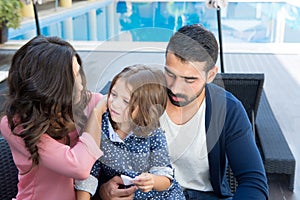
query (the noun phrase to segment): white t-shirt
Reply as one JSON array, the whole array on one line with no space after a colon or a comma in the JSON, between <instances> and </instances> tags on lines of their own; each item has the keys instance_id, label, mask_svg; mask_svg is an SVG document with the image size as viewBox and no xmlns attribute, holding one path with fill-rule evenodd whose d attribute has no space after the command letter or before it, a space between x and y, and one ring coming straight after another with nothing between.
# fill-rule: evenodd
<instances>
[{"instance_id":1,"label":"white t-shirt","mask_svg":"<svg viewBox=\"0 0 300 200\"><path fill-rule=\"evenodd\" d=\"M166 112L161 116L160 120L161 126L165 131L166 137L168 144L169 149L170 157L172 164L175 169L175 177L183 189L191 189L203 191L213 191L210 181L209 167L206 140L205 121L205 112L206 104L204 99L202 104L197 113L193 116L191 120L182 125L178 125L173 123Z\"/></svg>"}]
</instances>

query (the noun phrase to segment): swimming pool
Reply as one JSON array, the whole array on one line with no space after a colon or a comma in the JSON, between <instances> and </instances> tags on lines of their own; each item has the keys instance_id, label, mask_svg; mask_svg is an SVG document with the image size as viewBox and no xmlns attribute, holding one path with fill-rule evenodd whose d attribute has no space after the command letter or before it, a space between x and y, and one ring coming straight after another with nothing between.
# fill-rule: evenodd
<instances>
[{"instance_id":1,"label":"swimming pool","mask_svg":"<svg viewBox=\"0 0 300 200\"><path fill-rule=\"evenodd\" d=\"M216 10L207 8L205 2L181 1L151 1L147 2L123 1L115 1L109 0L94 3L84 7L67 11L60 17L54 15L40 20L41 34L46 35L58 36L65 39L79 41L105 41L110 40L117 41L121 40L138 41L156 41L163 42L167 41L174 31L186 24L200 23L217 35L218 35ZM266 43L300 43L300 9L299 5L295 5L284 2L264 2L260 1L256 2L242 1L244 2L229 2L227 7L221 10L222 24L222 34L224 43L228 42L232 43L237 42ZM9 29L9 40L19 40L30 39L36 34L34 22L25 24L19 29Z\"/></svg>"}]
</instances>

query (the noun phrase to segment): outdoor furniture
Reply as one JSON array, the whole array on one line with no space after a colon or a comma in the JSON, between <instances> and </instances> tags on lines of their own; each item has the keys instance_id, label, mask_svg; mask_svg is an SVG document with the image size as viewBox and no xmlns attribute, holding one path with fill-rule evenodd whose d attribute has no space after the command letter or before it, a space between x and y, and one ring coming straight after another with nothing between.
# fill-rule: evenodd
<instances>
[{"instance_id":1,"label":"outdoor furniture","mask_svg":"<svg viewBox=\"0 0 300 200\"><path fill-rule=\"evenodd\" d=\"M296 162L294 157L285 138L279 125L273 113L266 95L263 91L256 119L256 124L257 134L262 155L266 172L270 174L282 174L287 176L288 180L288 189L293 192L294 186L295 168Z\"/></svg>"},{"instance_id":2,"label":"outdoor furniture","mask_svg":"<svg viewBox=\"0 0 300 200\"><path fill-rule=\"evenodd\" d=\"M255 119L257 112L263 87L264 78L264 74L258 73L220 73L216 75L216 76L213 82L223 88L230 92L241 101L247 113L249 119L253 127L254 136L255 138ZM226 173L228 183L233 193L236 191L238 184L234 176L230 166L228 166Z\"/></svg>"},{"instance_id":3,"label":"outdoor furniture","mask_svg":"<svg viewBox=\"0 0 300 200\"><path fill-rule=\"evenodd\" d=\"M14 197L16 197L18 189L17 190L18 176L18 171L14 163L11 153L9 145L3 137L1 137L1 132L0 134L0 199L3 200L10 200Z\"/></svg>"},{"instance_id":4,"label":"outdoor furniture","mask_svg":"<svg viewBox=\"0 0 300 200\"><path fill-rule=\"evenodd\" d=\"M262 91L263 90L264 74L260 73L220 73L216 75L216 76L213 82L214 83L224 88L231 93L241 101L247 113L249 119L252 124L253 128L254 135L255 137L255 121Z\"/></svg>"},{"instance_id":5,"label":"outdoor furniture","mask_svg":"<svg viewBox=\"0 0 300 200\"><path fill-rule=\"evenodd\" d=\"M6 100L5 94L7 94L8 90L7 86L6 85L6 80L2 81L0 83L0 110L1 112L4 106L5 98Z\"/></svg>"},{"instance_id":6,"label":"outdoor furniture","mask_svg":"<svg viewBox=\"0 0 300 200\"><path fill-rule=\"evenodd\" d=\"M263 90L264 74L246 73L222 73L218 74L214 82L232 93L241 101L247 112L249 118L253 126L257 144L260 150L264 165L267 174L274 174L287 175L288 179L288 189L293 191L294 187L295 167L296 162L287 142L275 117L266 95ZM231 177L232 173L228 173L229 182L234 187L235 183L234 179Z\"/></svg>"}]
</instances>

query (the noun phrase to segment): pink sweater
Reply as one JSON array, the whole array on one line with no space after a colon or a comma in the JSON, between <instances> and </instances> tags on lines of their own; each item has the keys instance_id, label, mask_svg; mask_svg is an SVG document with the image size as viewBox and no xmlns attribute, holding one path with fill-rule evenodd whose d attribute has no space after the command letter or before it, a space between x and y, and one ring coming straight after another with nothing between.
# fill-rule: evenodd
<instances>
[{"instance_id":1,"label":"pink sweater","mask_svg":"<svg viewBox=\"0 0 300 200\"><path fill-rule=\"evenodd\" d=\"M88 133L84 132L78 139L78 135L76 131L69 133L72 142L75 145L71 147L63 144L53 139L46 134L43 134L38 145L40 159L39 164L23 175L22 174L30 169L32 162L28 159L30 156L21 137L13 135L8 125L7 117L5 115L1 120L1 132L3 136L9 143L12 153L14 161L19 171L18 180L19 178L17 200L56 200L60 199L65 200L76 200L76 195L74 190L73 179L85 179L89 177L90 171L95 161L103 154L93 139ZM88 116L92 109L100 99L102 96L99 94L93 94L87 109Z\"/></svg>"}]
</instances>

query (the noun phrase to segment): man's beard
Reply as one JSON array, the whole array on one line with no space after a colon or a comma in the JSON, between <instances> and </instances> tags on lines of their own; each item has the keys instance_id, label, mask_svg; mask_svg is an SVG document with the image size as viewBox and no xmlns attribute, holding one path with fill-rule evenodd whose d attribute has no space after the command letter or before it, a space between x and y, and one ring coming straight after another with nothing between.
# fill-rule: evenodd
<instances>
[{"instance_id":1,"label":"man's beard","mask_svg":"<svg viewBox=\"0 0 300 200\"><path fill-rule=\"evenodd\" d=\"M182 94L174 94L168 87L167 91L170 102L174 105L178 107L183 107L189 104L199 97L201 94L204 88L204 87L200 89L198 93L190 98L189 99L186 95ZM185 100L183 101L176 101L171 97L183 98Z\"/></svg>"}]
</instances>

